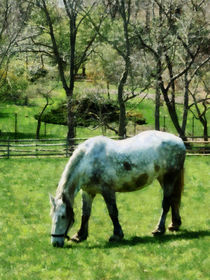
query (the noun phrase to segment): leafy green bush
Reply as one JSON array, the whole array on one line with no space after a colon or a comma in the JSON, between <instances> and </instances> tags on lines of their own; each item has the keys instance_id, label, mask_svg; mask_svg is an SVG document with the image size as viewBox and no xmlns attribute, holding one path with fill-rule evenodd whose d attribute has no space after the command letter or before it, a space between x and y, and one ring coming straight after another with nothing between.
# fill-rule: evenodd
<instances>
[{"instance_id":1,"label":"leafy green bush","mask_svg":"<svg viewBox=\"0 0 210 280\"><path fill-rule=\"evenodd\" d=\"M116 102L113 102L113 100L108 100L96 95L90 95L74 101L73 108L75 116L76 124L78 126L86 127L91 126L95 126L99 124L107 124L111 123L118 122L119 118L119 107ZM42 120L43 122L56 124L67 125L67 105L63 102L43 115ZM132 121L138 124L145 124L146 122L142 114L137 114L130 112L127 115L128 121ZM38 119L38 115L35 115L35 118Z\"/></svg>"}]
</instances>

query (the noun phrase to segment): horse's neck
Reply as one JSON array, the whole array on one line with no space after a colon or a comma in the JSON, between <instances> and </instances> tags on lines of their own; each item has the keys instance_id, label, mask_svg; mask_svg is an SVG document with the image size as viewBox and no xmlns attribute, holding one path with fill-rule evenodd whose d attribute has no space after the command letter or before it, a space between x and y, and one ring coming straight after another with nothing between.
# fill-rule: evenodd
<instances>
[{"instance_id":1,"label":"horse's neck","mask_svg":"<svg viewBox=\"0 0 210 280\"><path fill-rule=\"evenodd\" d=\"M61 197L63 193L67 196L73 208L74 200L75 198L80 189L78 184L77 181L78 180L72 180L75 178L70 178L67 176L62 176L61 181L60 179L59 185L57 191L57 196Z\"/></svg>"},{"instance_id":2,"label":"horse's neck","mask_svg":"<svg viewBox=\"0 0 210 280\"><path fill-rule=\"evenodd\" d=\"M80 189L79 182L79 172L78 167L81 160L83 158L84 152L82 149L76 149L66 166L60 180L58 188L58 192L67 194L68 197L73 206L75 196L76 196Z\"/></svg>"},{"instance_id":3,"label":"horse's neck","mask_svg":"<svg viewBox=\"0 0 210 280\"><path fill-rule=\"evenodd\" d=\"M73 184L73 186L71 186L64 191L68 194L70 202L73 208L75 198L78 193L80 189L76 186L76 188Z\"/></svg>"}]
</instances>

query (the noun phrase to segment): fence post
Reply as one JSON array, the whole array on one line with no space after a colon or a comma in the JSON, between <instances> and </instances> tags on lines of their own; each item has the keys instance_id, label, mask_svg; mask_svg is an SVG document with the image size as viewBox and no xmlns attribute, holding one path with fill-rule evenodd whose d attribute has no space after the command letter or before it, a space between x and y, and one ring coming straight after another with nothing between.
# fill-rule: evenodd
<instances>
[{"instance_id":1,"label":"fence post","mask_svg":"<svg viewBox=\"0 0 210 280\"><path fill-rule=\"evenodd\" d=\"M37 141L35 145L36 157L38 157L38 152L37 143Z\"/></svg>"},{"instance_id":2,"label":"fence post","mask_svg":"<svg viewBox=\"0 0 210 280\"><path fill-rule=\"evenodd\" d=\"M192 139L194 136L194 115L192 118Z\"/></svg>"},{"instance_id":3,"label":"fence post","mask_svg":"<svg viewBox=\"0 0 210 280\"><path fill-rule=\"evenodd\" d=\"M15 113L15 140L17 137L17 113Z\"/></svg>"},{"instance_id":4,"label":"fence post","mask_svg":"<svg viewBox=\"0 0 210 280\"><path fill-rule=\"evenodd\" d=\"M10 140L8 138L7 147L7 157L9 160L10 154Z\"/></svg>"}]
</instances>

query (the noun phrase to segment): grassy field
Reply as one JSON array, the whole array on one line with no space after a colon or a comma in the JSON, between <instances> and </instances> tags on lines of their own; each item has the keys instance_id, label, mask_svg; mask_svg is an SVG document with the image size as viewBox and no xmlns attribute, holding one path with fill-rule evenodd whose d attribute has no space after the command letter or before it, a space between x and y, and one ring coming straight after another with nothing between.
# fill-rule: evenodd
<instances>
[{"instance_id":1,"label":"grassy field","mask_svg":"<svg viewBox=\"0 0 210 280\"><path fill-rule=\"evenodd\" d=\"M109 244L108 239L112 232L112 226L104 202L100 196L96 197L90 222L90 235L87 241L80 244L66 243L63 249L53 248L50 243L50 237L51 219L49 215L50 208L48 194L55 193L57 183L67 159L26 159L0 160L0 275L0 280L24 280L28 279L41 280L45 279L62 280L66 279L77 280L83 279L92 280L129 279L133 280L140 279L149 279L192 280L202 279L206 280L210 278L210 232L209 179L210 161L209 157L188 157L186 161L186 181L181 210L183 225L181 231L177 233L166 232L166 236L159 238L153 238L151 233L158 220L161 209L161 190L156 181L150 187L138 192L117 195L120 219L125 235L125 241ZM69 235L74 234L79 227L81 211L81 197L78 193L75 205L76 223ZM168 217L167 223L171 222Z\"/></svg>"}]
</instances>

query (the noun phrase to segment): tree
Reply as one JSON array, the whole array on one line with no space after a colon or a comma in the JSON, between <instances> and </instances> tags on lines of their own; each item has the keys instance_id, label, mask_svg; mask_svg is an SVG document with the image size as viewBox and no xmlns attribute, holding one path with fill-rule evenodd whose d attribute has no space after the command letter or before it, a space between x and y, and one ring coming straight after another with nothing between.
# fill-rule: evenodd
<instances>
[{"instance_id":1,"label":"tree","mask_svg":"<svg viewBox=\"0 0 210 280\"><path fill-rule=\"evenodd\" d=\"M86 1L66 0L63 1L64 5L60 7L57 3L57 1L37 0L34 11L37 12L37 8L39 8L41 15L37 27L38 27L33 36L28 36L28 50L32 52L43 53L52 59L56 64L58 68L60 80L65 91L67 100L68 114L67 118L68 122L68 132L67 139L69 140L75 137L75 127L73 107L75 77L81 67L86 61L91 52L91 47L92 47L97 35L93 30L91 24L87 22L87 16L95 11L95 1L90 5L86 5ZM84 26L85 24L86 32L89 36L86 36L83 41L79 41L80 31ZM100 17L96 25L100 28ZM67 25L69 29L65 29Z\"/></svg>"},{"instance_id":2,"label":"tree","mask_svg":"<svg viewBox=\"0 0 210 280\"><path fill-rule=\"evenodd\" d=\"M207 113L210 107L208 106L210 98L210 84L208 79L207 78L206 80L204 75L202 76L197 76L193 81L194 84L189 91L193 101L188 107L188 110L190 110L195 118L200 121L203 127L203 137L205 141L208 141L208 128ZM202 97L199 93L199 91L203 92Z\"/></svg>"},{"instance_id":3,"label":"tree","mask_svg":"<svg viewBox=\"0 0 210 280\"><path fill-rule=\"evenodd\" d=\"M16 60L14 57L10 59L10 63L5 63L5 64L2 70L0 70L1 74L4 74L1 79L0 86L0 96L1 102L12 102L18 105L25 105L27 98L27 90L29 83L25 75L24 76L25 69L24 65L20 59L16 56Z\"/></svg>"},{"instance_id":4,"label":"tree","mask_svg":"<svg viewBox=\"0 0 210 280\"><path fill-rule=\"evenodd\" d=\"M37 118L37 124L36 135L36 139L40 139L40 131L41 127L42 117L48 106L53 104L51 99L50 94L52 90L48 91L50 92L42 93L40 90L39 94L43 96L45 98L46 102L38 116L36 116Z\"/></svg>"},{"instance_id":5,"label":"tree","mask_svg":"<svg viewBox=\"0 0 210 280\"><path fill-rule=\"evenodd\" d=\"M162 94L170 116L175 128L180 136L186 141L185 129L186 127L188 102L189 92L185 89L185 94L184 109L182 117L182 124L180 124L180 118L178 115L176 105L176 99L177 91L176 82L185 75L186 78L189 72L201 67L209 61L210 57L204 57L201 51L203 43L206 39L206 34L203 33L203 29L204 25L200 25L197 19L199 15L197 11L194 11L191 2L182 5L181 1L172 2L170 1L161 1L155 0L156 8L153 13L154 17L150 25L150 31L144 32L135 28L137 37L139 40L139 45L146 50L153 56L157 66L156 75L157 82ZM157 91L156 94L156 110L159 106L158 99L159 101L158 92ZM198 62L201 56L204 58L200 61L198 66ZM186 16L190 14L190 19ZM192 17L192 12L194 13Z\"/></svg>"},{"instance_id":6,"label":"tree","mask_svg":"<svg viewBox=\"0 0 210 280\"><path fill-rule=\"evenodd\" d=\"M121 1L115 0L117 1L103 1L105 9L104 13L110 16L106 20L101 32L100 32L95 23L93 19L90 19L99 35L102 40L110 45L116 51L123 61L123 68L121 76L118 83L118 102L120 110L119 119L119 126L118 133L120 137L124 138L126 135L126 110L124 96L124 91L125 87L131 68L130 53L131 55L131 43L129 31L130 18L131 14L131 0L119 0ZM123 38L121 37L123 33Z\"/></svg>"},{"instance_id":7,"label":"tree","mask_svg":"<svg viewBox=\"0 0 210 280\"><path fill-rule=\"evenodd\" d=\"M16 47L17 43L21 38L27 20L29 15L30 15L31 5L25 1L21 0L17 1L7 0L2 0L0 3L0 87L5 86L7 74L8 66L11 56L15 54L17 51Z\"/></svg>"},{"instance_id":8,"label":"tree","mask_svg":"<svg viewBox=\"0 0 210 280\"><path fill-rule=\"evenodd\" d=\"M207 132L207 119L204 117L207 111L205 107L205 102L208 97L207 93L206 97L201 99L205 108L202 114L199 111L199 106L196 105L198 100L200 101L197 97L196 93L197 89L197 81L199 81L201 87L203 83L205 78L203 71L208 72L208 68L204 66L210 61L209 50L209 40L208 22L206 17L205 8L204 2L197 3L192 1L192 5L187 5L187 11L188 11L185 15L185 32L182 32L182 35L178 34L178 38L180 41L184 50L183 55L183 59L186 65L188 64L191 58L196 52L196 56L193 64L187 70L184 74L183 81L184 91L184 105L182 123L182 130L185 131L186 129L187 119L189 108L191 108L192 104L189 106L190 99L193 99L198 115L201 122L204 127L204 138L206 138ZM205 85L204 90L205 92ZM191 93L194 92L194 94Z\"/></svg>"},{"instance_id":9,"label":"tree","mask_svg":"<svg viewBox=\"0 0 210 280\"><path fill-rule=\"evenodd\" d=\"M95 84L99 84L103 87L105 82L106 86L108 98L109 100L110 98L110 84L117 86L118 82L120 78L120 74L122 73L123 63L121 58L116 51L110 45L106 43L102 43L95 49L87 66L88 74L88 76L92 79Z\"/></svg>"}]
</instances>

